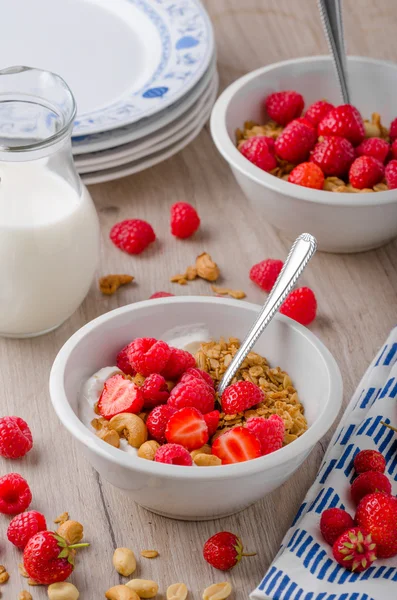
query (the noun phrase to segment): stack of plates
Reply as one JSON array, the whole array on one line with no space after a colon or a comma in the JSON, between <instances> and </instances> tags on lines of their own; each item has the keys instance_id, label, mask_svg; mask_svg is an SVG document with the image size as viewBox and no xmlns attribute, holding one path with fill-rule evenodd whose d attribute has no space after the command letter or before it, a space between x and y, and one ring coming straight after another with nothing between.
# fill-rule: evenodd
<instances>
[{"instance_id":1,"label":"stack of plates","mask_svg":"<svg viewBox=\"0 0 397 600\"><path fill-rule=\"evenodd\" d=\"M85 183L100 183L135 173L161 162L181 150L197 136L208 119L218 88L213 33L209 17L199 0L56 0L12 0L0 0L0 7L6 3L2 12L2 35L0 39L0 67L23 64L49 70L60 74L68 83L76 98L78 109L72 140L76 166Z\"/></svg>"}]
</instances>

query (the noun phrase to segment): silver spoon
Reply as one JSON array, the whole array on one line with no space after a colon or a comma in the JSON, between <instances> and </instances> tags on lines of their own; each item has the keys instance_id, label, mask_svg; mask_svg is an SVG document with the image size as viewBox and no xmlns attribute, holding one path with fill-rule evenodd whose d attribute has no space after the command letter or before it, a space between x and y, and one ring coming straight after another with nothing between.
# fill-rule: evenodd
<instances>
[{"instance_id":1,"label":"silver spoon","mask_svg":"<svg viewBox=\"0 0 397 600\"><path fill-rule=\"evenodd\" d=\"M337 74L343 100L344 104L350 104L350 99L348 83L344 37L342 15L342 0L318 0L318 5L324 30L333 59Z\"/></svg>"},{"instance_id":2,"label":"silver spoon","mask_svg":"<svg viewBox=\"0 0 397 600\"><path fill-rule=\"evenodd\" d=\"M315 252L317 247L317 241L311 234L303 233L297 238L292 247L281 271L258 317L240 347L222 378L217 390L220 398L228 386L243 362L265 329L271 321L290 292Z\"/></svg>"}]
</instances>

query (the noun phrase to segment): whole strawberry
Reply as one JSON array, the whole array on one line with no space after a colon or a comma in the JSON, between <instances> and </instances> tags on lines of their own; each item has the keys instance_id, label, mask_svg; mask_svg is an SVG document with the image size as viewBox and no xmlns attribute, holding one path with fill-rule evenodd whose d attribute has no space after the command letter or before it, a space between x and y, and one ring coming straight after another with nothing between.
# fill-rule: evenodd
<instances>
[{"instance_id":1,"label":"whole strawberry","mask_svg":"<svg viewBox=\"0 0 397 600\"><path fill-rule=\"evenodd\" d=\"M316 144L310 157L310 161L315 163L321 169L325 176L342 176L346 174L355 157L355 152L351 143L346 139L334 136L329 136Z\"/></svg>"},{"instance_id":2,"label":"whole strawberry","mask_svg":"<svg viewBox=\"0 0 397 600\"><path fill-rule=\"evenodd\" d=\"M376 450L368 449L364 449L357 453L354 459L354 468L356 472L360 474L369 471L377 471L381 473L384 473L386 466L386 461L382 454Z\"/></svg>"},{"instance_id":3,"label":"whole strawberry","mask_svg":"<svg viewBox=\"0 0 397 600\"><path fill-rule=\"evenodd\" d=\"M317 310L317 303L316 298L312 290L306 287L302 287L292 291L287 297L280 309L280 313L281 313L295 320L303 325L308 325L315 319Z\"/></svg>"},{"instance_id":4,"label":"whole strawberry","mask_svg":"<svg viewBox=\"0 0 397 600\"><path fill-rule=\"evenodd\" d=\"M267 172L271 171L277 167L277 162L274 153L274 140L265 136L253 136L242 143L239 147L239 151L252 163L261 169Z\"/></svg>"},{"instance_id":5,"label":"whole strawberry","mask_svg":"<svg viewBox=\"0 0 397 600\"><path fill-rule=\"evenodd\" d=\"M388 478L382 473L375 471L367 471L367 472L360 474L353 482L351 486L351 495L354 502L358 505L361 500L367 495L374 492L382 492L388 495L391 495L391 484Z\"/></svg>"},{"instance_id":6,"label":"whole strawberry","mask_svg":"<svg viewBox=\"0 0 397 600\"><path fill-rule=\"evenodd\" d=\"M316 144L317 138L316 130L310 122L303 118L299 118L289 123L275 142L275 150L278 157L291 163L297 164L307 160L310 152Z\"/></svg>"},{"instance_id":7,"label":"whole strawberry","mask_svg":"<svg viewBox=\"0 0 397 600\"><path fill-rule=\"evenodd\" d=\"M312 162L305 162L298 165L293 169L289 175L288 180L291 183L305 187L319 190L323 189L324 181L324 175L322 171L319 166Z\"/></svg>"},{"instance_id":8,"label":"whole strawberry","mask_svg":"<svg viewBox=\"0 0 397 600\"><path fill-rule=\"evenodd\" d=\"M356 147L355 151L357 156L371 156L377 159L381 162L384 163L388 155L390 148L389 144L384 140L380 138L375 137L369 138L363 140L360 145Z\"/></svg>"},{"instance_id":9,"label":"whole strawberry","mask_svg":"<svg viewBox=\"0 0 397 600\"><path fill-rule=\"evenodd\" d=\"M318 126L318 134L321 136L337 136L348 139L353 145L357 145L361 143L365 136L364 122L359 112L354 106L347 104L336 107L328 112L324 118L320 122Z\"/></svg>"},{"instance_id":10,"label":"whole strawberry","mask_svg":"<svg viewBox=\"0 0 397 600\"><path fill-rule=\"evenodd\" d=\"M364 497L357 508L356 519L357 525L371 534L373 540L377 545L377 554L378 558L388 558L397 555L397 498L393 496L388 496L381 492L375 492Z\"/></svg>"},{"instance_id":11,"label":"whole strawberry","mask_svg":"<svg viewBox=\"0 0 397 600\"><path fill-rule=\"evenodd\" d=\"M275 259L266 259L254 265L251 269L249 275L250 279L266 292L270 292L277 279L277 278L280 273L283 266L283 261Z\"/></svg>"},{"instance_id":12,"label":"whole strawberry","mask_svg":"<svg viewBox=\"0 0 397 600\"><path fill-rule=\"evenodd\" d=\"M346 531L354 527L354 522L352 517L344 510L340 508L334 507L329 509L324 510L321 515L320 524L320 531L325 541L332 546L339 537L341 535Z\"/></svg>"},{"instance_id":13,"label":"whole strawberry","mask_svg":"<svg viewBox=\"0 0 397 600\"><path fill-rule=\"evenodd\" d=\"M355 159L350 168L349 173L349 180L353 187L359 189L363 189L365 188L370 189L383 179L385 170L383 164L377 159L371 156L364 155Z\"/></svg>"},{"instance_id":14,"label":"whole strawberry","mask_svg":"<svg viewBox=\"0 0 397 600\"><path fill-rule=\"evenodd\" d=\"M354 527L344 532L335 542L333 546L333 555L336 561L342 566L349 570L356 572L361 572L366 570L377 559L377 545L372 538L371 534L367 534L365 530L359 527Z\"/></svg>"},{"instance_id":15,"label":"whole strawberry","mask_svg":"<svg viewBox=\"0 0 397 600\"><path fill-rule=\"evenodd\" d=\"M225 532L220 532L208 539L204 545L203 552L204 559L211 565L217 569L224 571L231 569L240 561L243 556L254 556L254 553L245 554L242 542L238 536L232 533L224 531Z\"/></svg>"},{"instance_id":16,"label":"whole strawberry","mask_svg":"<svg viewBox=\"0 0 397 600\"><path fill-rule=\"evenodd\" d=\"M295 91L288 91L275 92L269 95L265 101L265 108L269 117L277 123L281 125L286 125L291 121L301 115L304 107L304 100L301 94L300 94Z\"/></svg>"},{"instance_id":17,"label":"whole strawberry","mask_svg":"<svg viewBox=\"0 0 397 600\"><path fill-rule=\"evenodd\" d=\"M86 543L81 543L68 546L64 538L53 532L49 531L43 531L36 534L30 539L25 547L23 555L23 564L26 571L31 579L40 584L47 585L66 580L71 574L74 568L74 563L75 549L90 545Z\"/></svg>"},{"instance_id":18,"label":"whole strawberry","mask_svg":"<svg viewBox=\"0 0 397 600\"><path fill-rule=\"evenodd\" d=\"M32 511L24 512L14 517L9 524L7 531L7 539L18 548L23 550L31 537L40 531L46 530L47 528L45 517L40 513L34 510Z\"/></svg>"},{"instance_id":19,"label":"whole strawberry","mask_svg":"<svg viewBox=\"0 0 397 600\"><path fill-rule=\"evenodd\" d=\"M22 418L14 416L7 416L0 418L0 455L6 458L15 459L23 457L31 450L33 443L32 434L28 425Z\"/></svg>"}]
</instances>

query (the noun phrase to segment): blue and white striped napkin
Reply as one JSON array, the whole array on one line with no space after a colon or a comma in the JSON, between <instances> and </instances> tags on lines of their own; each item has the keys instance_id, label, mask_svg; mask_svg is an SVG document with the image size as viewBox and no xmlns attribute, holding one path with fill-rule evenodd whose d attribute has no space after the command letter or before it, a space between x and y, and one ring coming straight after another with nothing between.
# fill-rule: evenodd
<instances>
[{"instance_id":1,"label":"blue and white striped napkin","mask_svg":"<svg viewBox=\"0 0 397 600\"><path fill-rule=\"evenodd\" d=\"M354 516L355 508L350 498L349 487L354 475L353 460L359 450L369 448L378 449L385 457L387 462L386 473L392 483L394 495L397 491L397 434L383 425L381 421L397 426L397 330L396 326L369 367L352 398L328 448L316 479L300 508L291 527L284 538L280 550L261 583L251 595L251 600L397 600L397 557L377 561L363 573L353 573L338 565L332 557L332 550L323 540L319 531L320 515L324 509L332 507L344 508Z\"/></svg>"}]
</instances>

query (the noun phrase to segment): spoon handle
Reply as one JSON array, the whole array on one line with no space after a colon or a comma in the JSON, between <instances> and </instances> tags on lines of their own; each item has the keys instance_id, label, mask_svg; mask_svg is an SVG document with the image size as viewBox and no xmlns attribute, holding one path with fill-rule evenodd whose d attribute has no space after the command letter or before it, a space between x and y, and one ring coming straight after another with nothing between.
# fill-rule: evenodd
<instances>
[{"instance_id":1,"label":"spoon handle","mask_svg":"<svg viewBox=\"0 0 397 600\"><path fill-rule=\"evenodd\" d=\"M328 43L334 62L344 104L350 104L350 98L348 86L345 48L342 15L342 0L318 0L318 5L324 29Z\"/></svg>"},{"instance_id":2,"label":"spoon handle","mask_svg":"<svg viewBox=\"0 0 397 600\"><path fill-rule=\"evenodd\" d=\"M251 350L290 292L315 252L317 247L316 239L310 234L305 233L300 235L294 243L276 282L273 287L259 315L225 373L218 387L218 393L220 398L228 386L248 354Z\"/></svg>"}]
</instances>

